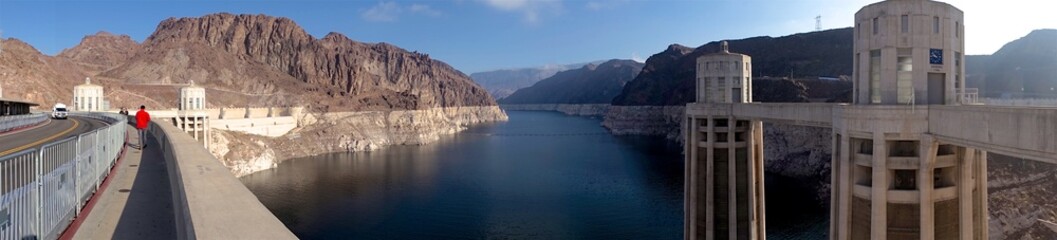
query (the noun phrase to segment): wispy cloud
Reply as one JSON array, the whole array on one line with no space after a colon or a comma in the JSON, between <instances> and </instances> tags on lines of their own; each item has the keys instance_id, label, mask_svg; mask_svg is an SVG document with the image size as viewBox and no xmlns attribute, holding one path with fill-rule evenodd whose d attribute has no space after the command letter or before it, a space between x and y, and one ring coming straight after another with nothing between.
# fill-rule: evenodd
<instances>
[{"instance_id":1,"label":"wispy cloud","mask_svg":"<svg viewBox=\"0 0 1057 240\"><path fill-rule=\"evenodd\" d=\"M593 0L585 2L585 8L595 11L601 10L612 9L624 4L630 3L630 0Z\"/></svg>"},{"instance_id":2,"label":"wispy cloud","mask_svg":"<svg viewBox=\"0 0 1057 240\"><path fill-rule=\"evenodd\" d=\"M387 2L383 1L360 13L361 18L367 21L378 22L390 22L397 21L404 12L432 17L438 17L444 14L440 11L428 5L422 4L412 4L408 6L402 6L395 2Z\"/></svg>"},{"instance_id":3,"label":"wispy cloud","mask_svg":"<svg viewBox=\"0 0 1057 240\"><path fill-rule=\"evenodd\" d=\"M522 15L524 21L529 24L537 24L541 21L541 17L546 16L560 15L565 10L561 0L481 0L487 5L499 10L518 13Z\"/></svg>"},{"instance_id":4,"label":"wispy cloud","mask_svg":"<svg viewBox=\"0 0 1057 240\"><path fill-rule=\"evenodd\" d=\"M642 58L637 52L633 52L631 58L631 60L638 62L645 62L646 59Z\"/></svg>"},{"instance_id":5,"label":"wispy cloud","mask_svg":"<svg viewBox=\"0 0 1057 240\"><path fill-rule=\"evenodd\" d=\"M393 2L379 2L378 4L366 10L361 13L361 18L368 21L381 22L391 22L397 20L399 15L401 11L400 7L397 3Z\"/></svg>"},{"instance_id":6,"label":"wispy cloud","mask_svg":"<svg viewBox=\"0 0 1057 240\"><path fill-rule=\"evenodd\" d=\"M435 17L439 17L443 14L438 10L434 9L428 5L422 4L413 4L409 6L409 8L410 12L427 16Z\"/></svg>"}]
</instances>

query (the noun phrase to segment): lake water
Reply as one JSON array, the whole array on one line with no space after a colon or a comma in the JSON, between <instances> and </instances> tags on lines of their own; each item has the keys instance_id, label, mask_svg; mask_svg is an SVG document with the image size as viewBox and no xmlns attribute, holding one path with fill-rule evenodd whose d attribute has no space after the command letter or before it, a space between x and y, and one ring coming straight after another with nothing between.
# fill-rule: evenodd
<instances>
[{"instance_id":1,"label":"lake water","mask_svg":"<svg viewBox=\"0 0 1057 240\"><path fill-rule=\"evenodd\" d=\"M331 154L283 162L277 169L263 171L242 178L243 183L294 233L305 239L681 239L683 226L683 159L677 148L673 150L662 138L614 137L599 125L600 119L567 116L552 112L530 112L510 111L510 122L474 126L466 131L445 137L433 144L418 146L395 146L372 152ZM768 200L768 230L785 239L808 239L824 237L826 214L815 211L809 195L797 196L801 191L790 191L793 204L806 205L788 213L770 211L775 204ZM769 175L767 183L768 197L777 197L779 189L797 189L796 185L773 185L791 181L772 181Z\"/></svg>"}]
</instances>

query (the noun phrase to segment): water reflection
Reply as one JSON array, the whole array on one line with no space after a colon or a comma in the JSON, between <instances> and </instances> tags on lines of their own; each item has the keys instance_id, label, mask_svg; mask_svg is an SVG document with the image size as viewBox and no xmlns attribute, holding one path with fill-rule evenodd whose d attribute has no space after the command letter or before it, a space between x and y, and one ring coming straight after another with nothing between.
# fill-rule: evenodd
<instances>
[{"instance_id":1,"label":"water reflection","mask_svg":"<svg viewBox=\"0 0 1057 240\"><path fill-rule=\"evenodd\" d=\"M374 239L507 238L679 239L682 235L682 157L676 152L657 150L652 144L663 141L659 139L617 138L606 133L597 120L543 112L510 112L510 122L474 127L463 133L445 137L435 144L420 146L399 146L368 153L334 154L284 162L279 168L243 177L243 182L297 235L306 239L360 238Z\"/></svg>"}]
</instances>

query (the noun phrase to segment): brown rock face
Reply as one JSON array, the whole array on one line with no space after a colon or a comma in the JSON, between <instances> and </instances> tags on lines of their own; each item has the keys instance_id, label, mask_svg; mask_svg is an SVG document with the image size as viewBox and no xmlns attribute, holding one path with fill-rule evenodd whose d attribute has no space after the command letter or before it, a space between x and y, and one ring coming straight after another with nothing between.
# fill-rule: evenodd
<instances>
[{"instance_id":1,"label":"brown rock face","mask_svg":"<svg viewBox=\"0 0 1057 240\"><path fill-rule=\"evenodd\" d=\"M102 74L107 78L124 79L130 83L146 85L183 83L190 79L207 87L233 93L213 98L220 105L241 106L259 104L262 97L269 97L269 104L308 104L310 108L333 111L364 110L423 109L437 107L470 106L493 106L495 102L484 89L474 83L465 75L442 62L431 59L428 55L410 52L385 43L371 44L357 42L334 32L321 39L315 39L290 19L259 15L236 15L223 13L194 18L171 18L160 23L156 31L142 44L142 48L124 64Z\"/></svg>"},{"instance_id":2,"label":"brown rock face","mask_svg":"<svg viewBox=\"0 0 1057 240\"><path fill-rule=\"evenodd\" d=\"M73 86L82 83L86 74L84 69L79 65L64 58L52 57L43 54L31 46L17 39L9 38L1 41L3 50L0 54L0 85L3 89L5 98L23 99L41 104L41 108L47 109L56 103L64 103L69 104L72 99L72 92Z\"/></svg>"},{"instance_id":3,"label":"brown rock face","mask_svg":"<svg viewBox=\"0 0 1057 240\"><path fill-rule=\"evenodd\" d=\"M85 36L80 43L72 48L65 49L56 56L68 59L82 66L94 74L108 70L119 65L129 59L139 48L139 44L126 35L116 35L101 31L93 35Z\"/></svg>"}]
</instances>

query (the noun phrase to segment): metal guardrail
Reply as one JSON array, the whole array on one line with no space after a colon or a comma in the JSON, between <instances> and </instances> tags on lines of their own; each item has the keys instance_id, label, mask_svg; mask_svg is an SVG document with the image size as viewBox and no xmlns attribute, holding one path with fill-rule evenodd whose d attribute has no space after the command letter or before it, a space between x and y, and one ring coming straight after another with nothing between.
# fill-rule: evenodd
<instances>
[{"instance_id":1,"label":"metal guardrail","mask_svg":"<svg viewBox=\"0 0 1057 240\"><path fill-rule=\"evenodd\" d=\"M72 113L71 115L98 119L106 122L107 126L87 133L48 143L36 149L29 149L13 154L0 157L0 239L57 239L79 213L81 208L98 188L100 183L109 174L126 140L125 128L128 120L120 115L108 113Z\"/></svg>"},{"instance_id":2,"label":"metal guardrail","mask_svg":"<svg viewBox=\"0 0 1057 240\"><path fill-rule=\"evenodd\" d=\"M979 88L963 88L961 89L956 89L958 98L961 104L972 105L980 103L979 98Z\"/></svg>"},{"instance_id":3,"label":"metal guardrail","mask_svg":"<svg viewBox=\"0 0 1057 240\"><path fill-rule=\"evenodd\" d=\"M34 114L18 115L0 116L0 133L15 129L29 126L38 124L47 120L49 116L45 113L32 113Z\"/></svg>"}]
</instances>

